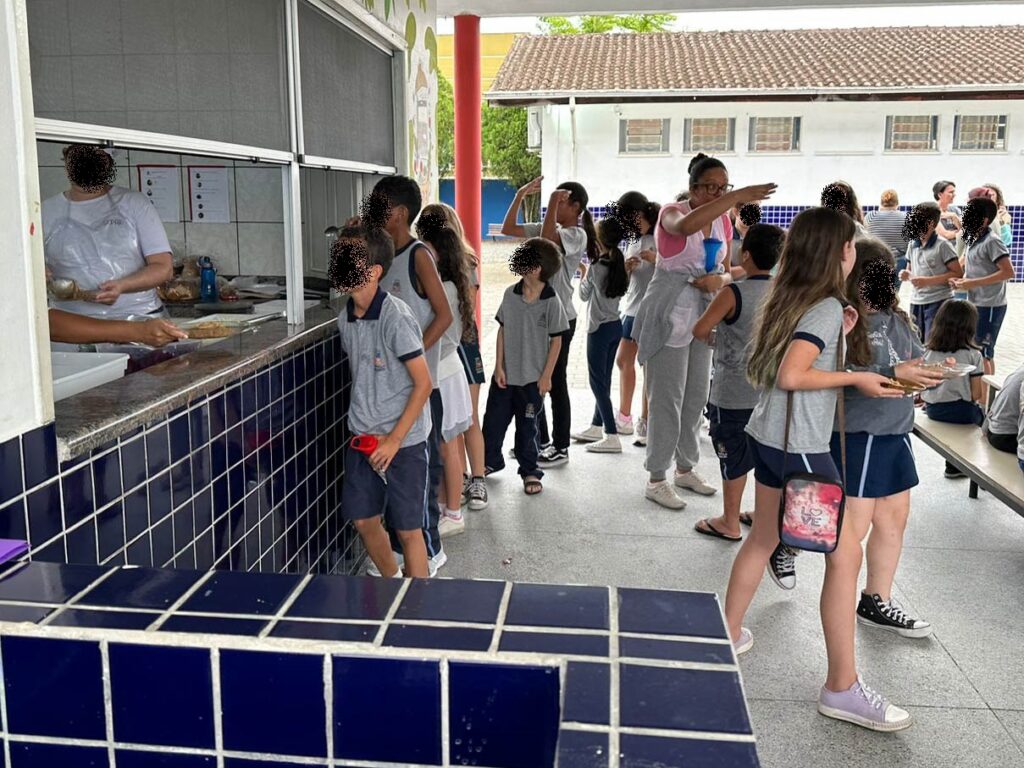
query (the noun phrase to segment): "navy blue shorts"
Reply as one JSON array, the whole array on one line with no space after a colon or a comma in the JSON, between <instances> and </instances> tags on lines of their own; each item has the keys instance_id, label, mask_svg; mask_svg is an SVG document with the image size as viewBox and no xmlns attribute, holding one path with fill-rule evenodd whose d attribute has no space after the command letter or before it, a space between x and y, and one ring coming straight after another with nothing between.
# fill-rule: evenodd
<instances>
[{"instance_id":1,"label":"navy blue shorts","mask_svg":"<svg viewBox=\"0 0 1024 768\"><path fill-rule=\"evenodd\" d=\"M910 307L915 326L917 327L919 337L922 343L926 343L936 314L948 299L944 299L939 301L923 304L911 304Z\"/></svg>"},{"instance_id":2,"label":"navy blue shorts","mask_svg":"<svg viewBox=\"0 0 1024 768\"><path fill-rule=\"evenodd\" d=\"M754 468L754 460L745 431L746 426L752 413L752 409L723 409L709 403L707 407L707 413L710 424L710 437L718 457L722 477L727 480L737 479L744 476Z\"/></svg>"},{"instance_id":3,"label":"navy blue shorts","mask_svg":"<svg viewBox=\"0 0 1024 768\"><path fill-rule=\"evenodd\" d=\"M850 497L865 498L878 498L897 494L915 487L919 483L914 456L909 435L871 435L867 433L846 433L847 464L846 471L846 492ZM835 464L842 471L839 434L834 432L831 444L832 457Z\"/></svg>"},{"instance_id":4,"label":"navy blue shorts","mask_svg":"<svg viewBox=\"0 0 1024 768\"><path fill-rule=\"evenodd\" d=\"M979 318L975 338L976 342L981 348L983 356L987 359L993 359L996 342L1007 310L1007 305L993 307L977 307Z\"/></svg>"},{"instance_id":5,"label":"navy blue shorts","mask_svg":"<svg viewBox=\"0 0 1024 768\"><path fill-rule=\"evenodd\" d=\"M476 342L462 342L459 347L459 356L465 370L468 381L470 385L477 384L484 384L486 380L483 362L480 350L480 345Z\"/></svg>"},{"instance_id":6,"label":"navy blue shorts","mask_svg":"<svg viewBox=\"0 0 1024 768\"><path fill-rule=\"evenodd\" d=\"M984 421L984 413L978 403L959 400L951 402L935 403L925 403L924 408L926 414L929 418L940 422L958 424L973 424L980 427Z\"/></svg>"},{"instance_id":7,"label":"navy blue shorts","mask_svg":"<svg viewBox=\"0 0 1024 768\"><path fill-rule=\"evenodd\" d=\"M428 467L427 442L399 449L386 472L386 484L372 467L367 456L349 447L346 450L342 497L342 516L347 520L367 519L383 514L388 527L399 532L422 529L426 525L425 515L428 484Z\"/></svg>"},{"instance_id":8,"label":"navy blue shorts","mask_svg":"<svg viewBox=\"0 0 1024 768\"><path fill-rule=\"evenodd\" d=\"M748 435L747 437L754 462L754 472L756 481L767 487L781 490L785 476L797 472L809 472L828 477L836 481L840 480L840 475L830 453L822 453L808 454L791 452L785 456L785 467L783 467L784 451L761 444Z\"/></svg>"},{"instance_id":9,"label":"navy blue shorts","mask_svg":"<svg viewBox=\"0 0 1024 768\"><path fill-rule=\"evenodd\" d=\"M622 319L622 338L635 342L635 340L632 333L635 320L635 316L624 316Z\"/></svg>"}]
</instances>

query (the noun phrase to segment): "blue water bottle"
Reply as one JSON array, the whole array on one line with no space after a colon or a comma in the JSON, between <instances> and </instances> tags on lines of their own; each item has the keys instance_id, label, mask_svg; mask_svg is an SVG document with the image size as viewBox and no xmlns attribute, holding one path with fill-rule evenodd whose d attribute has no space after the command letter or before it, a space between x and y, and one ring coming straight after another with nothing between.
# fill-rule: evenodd
<instances>
[{"instance_id":1,"label":"blue water bottle","mask_svg":"<svg viewBox=\"0 0 1024 768\"><path fill-rule=\"evenodd\" d=\"M218 295L216 275L216 271L209 256L200 258L199 263L201 268L200 281L200 298L203 303L215 303L218 299Z\"/></svg>"}]
</instances>

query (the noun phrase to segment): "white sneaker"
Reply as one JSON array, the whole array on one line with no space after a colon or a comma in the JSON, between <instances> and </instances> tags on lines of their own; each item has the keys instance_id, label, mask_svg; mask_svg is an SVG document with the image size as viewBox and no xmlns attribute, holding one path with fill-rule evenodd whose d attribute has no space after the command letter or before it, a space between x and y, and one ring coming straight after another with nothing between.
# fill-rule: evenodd
<instances>
[{"instance_id":1,"label":"white sneaker","mask_svg":"<svg viewBox=\"0 0 1024 768\"><path fill-rule=\"evenodd\" d=\"M615 415L615 419L618 433L622 435L630 435L634 433L633 416L626 416L619 411L616 411Z\"/></svg>"},{"instance_id":2,"label":"white sneaker","mask_svg":"<svg viewBox=\"0 0 1024 768\"><path fill-rule=\"evenodd\" d=\"M598 453L622 453L622 447L619 439L617 435L606 435L602 440L590 444L586 446L585 450L589 452Z\"/></svg>"},{"instance_id":3,"label":"white sneaker","mask_svg":"<svg viewBox=\"0 0 1024 768\"><path fill-rule=\"evenodd\" d=\"M367 562L366 575L379 578L382 575L376 565L371 559L367 558ZM397 563L399 576L401 576L404 570L404 556L400 553L394 553Z\"/></svg>"},{"instance_id":4,"label":"white sneaker","mask_svg":"<svg viewBox=\"0 0 1024 768\"><path fill-rule=\"evenodd\" d=\"M686 502L677 495L667 481L661 481L654 483L648 482L645 491L645 497L666 508L673 510L683 510L686 506Z\"/></svg>"},{"instance_id":5,"label":"white sneaker","mask_svg":"<svg viewBox=\"0 0 1024 768\"><path fill-rule=\"evenodd\" d=\"M460 534L465 533L465 520L464 516L455 517L445 513L443 513L438 525L439 534L441 539Z\"/></svg>"},{"instance_id":6,"label":"white sneaker","mask_svg":"<svg viewBox=\"0 0 1024 768\"><path fill-rule=\"evenodd\" d=\"M684 473L675 472L674 479L675 486L689 490L701 495L710 496L717 493L717 489L707 484L699 474L694 470Z\"/></svg>"},{"instance_id":7,"label":"white sneaker","mask_svg":"<svg viewBox=\"0 0 1024 768\"><path fill-rule=\"evenodd\" d=\"M636 431L635 429L636 438L634 441L634 446L641 447L645 447L647 443L648 427L647 420L643 418L639 418L636 423Z\"/></svg>"},{"instance_id":8,"label":"white sneaker","mask_svg":"<svg viewBox=\"0 0 1024 768\"><path fill-rule=\"evenodd\" d=\"M604 434L601 426L593 425L580 432L571 435L572 439L582 443L592 443L600 441Z\"/></svg>"},{"instance_id":9,"label":"white sneaker","mask_svg":"<svg viewBox=\"0 0 1024 768\"><path fill-rule=\"evenodd\" d=\"M448 559L447 555L442 548L435 556L428 559L429 576L433 578L436 574L438 570L448 563Z\"/></svg>"}]
</instances>

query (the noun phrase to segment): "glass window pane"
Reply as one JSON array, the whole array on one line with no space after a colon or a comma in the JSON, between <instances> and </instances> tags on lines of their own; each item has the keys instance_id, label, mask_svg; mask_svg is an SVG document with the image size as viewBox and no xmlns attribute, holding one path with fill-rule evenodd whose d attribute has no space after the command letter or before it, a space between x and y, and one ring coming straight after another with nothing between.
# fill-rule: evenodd
<instances>
[{"instance_id":1,"label":"glass window pane","mask_svg":"<svg viewBox=\"0 0 1024 768\"><path fill-rule=\"evenodd\" d=\"M628 119L620 121L620 151L624 153L660 153L667 150L669 119Z\"/></svg>"},{"instance_id":2,"label":"glass window pane","mask_svg":"<svg viewBox=\"0 0 1024 768\"><path fill-rule=\"evenodd\" d=\"M1007 119L1006 115L988 115L986 116L957 116L955 120L955 126L954 149L968 151L1001 151L1006 149L1006 127Z\"/></svg>"},{"instance_id":3,"label":"glass window pane","mask_svg":"<svg viewBox=\"0 0 1024 768\"><path fill-rule=\"evenodd\" d=\"M750 133L748 149L753 152L783 152L794 151L798 149L798 128L799 118L785 117L751 117Z\"/></svg>"},{"instance_id":4,"label":"glass window pane","mask_svg":"<svg viewBox=\"0 0 1024 768\"><path fill-rule=\"evenodd\" d=\"M886 149L892 151L928 151L937 149L937 117L926 115L914 115L910 116L893 116L887 117L886 126Z\"/></svg>"},{"instance_id":5,"label":"glass window pane","mask_svg":"<svg viewBox=\"0 0 1024 768\"><path fill-rule=\"evenodd\" d=\"M687 121L686 142L685 150L688 152L707 151L729 151L733 150L734 126L734 118L692 118Z\"/></svg>"}]
</instances>

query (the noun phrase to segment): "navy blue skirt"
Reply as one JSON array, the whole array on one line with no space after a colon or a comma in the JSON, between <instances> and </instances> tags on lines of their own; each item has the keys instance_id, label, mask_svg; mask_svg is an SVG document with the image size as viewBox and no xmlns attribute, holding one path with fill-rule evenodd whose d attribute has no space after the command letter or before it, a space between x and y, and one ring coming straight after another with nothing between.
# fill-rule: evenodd
<instances>
[{"instance_id":1,"label":"navy blue skirt","mask_svg":"<svg viewBox=\"0 0 1024 768\"><path fill-rule=\"evenodd\" d=\"M913 451L909 435L872 435L865 433L847 433L846 438L847 465L846 470L846 492L849 497L866 498L877 498L897 494L912 488L919 483ZM832 433L831 452L836 465L842 473L839 433Z\"/></svg>"}]
</instances>

